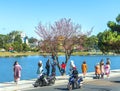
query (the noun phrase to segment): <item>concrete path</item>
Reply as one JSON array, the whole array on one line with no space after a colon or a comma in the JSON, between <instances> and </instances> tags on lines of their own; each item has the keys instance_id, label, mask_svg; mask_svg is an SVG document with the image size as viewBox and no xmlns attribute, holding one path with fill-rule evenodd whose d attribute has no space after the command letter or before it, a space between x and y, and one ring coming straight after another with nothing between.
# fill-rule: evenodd
<instances>
[{"instance_id":1,"label":"concrete path","mask_svg":"<svg viewBox=\"0 0 120 91\"><path fill-rule=\"evenodd\" d=\"M14 82L10 82L0 83L0 91L21 91L27 89L33 88L33 85L32 85L35 81L37 79L34 79L30 80L23 80L19 81L19 83L17 86ZM68 82L68 80L69 76L57 76L56 79L55 85L53 86L60 85L64 85L65 83L65 86ZM89 72L91 73L87 73L86 78L84 78L85 83L86 82L89 81L93 81L94 80L93 77L95 76L94 73L95 72ZM110 78L111 77L116 77L120 76L120 69L116 69L118 70L111 70ZM81 76L82 76L82 74L78 74Z\"/></svg>"}]
</instances>

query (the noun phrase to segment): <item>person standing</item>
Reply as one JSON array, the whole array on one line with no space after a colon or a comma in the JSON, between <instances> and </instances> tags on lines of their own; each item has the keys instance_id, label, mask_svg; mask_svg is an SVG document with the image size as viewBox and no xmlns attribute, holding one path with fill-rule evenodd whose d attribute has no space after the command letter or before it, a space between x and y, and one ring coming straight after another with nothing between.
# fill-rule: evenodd
<instances>
[{"instance_id":1,"label":"person standing","mask_svg":"<svg viewBox=\"0 0 120 91\"><path fill-rule=\"evenodd\" d=\"M85 78L87 71L87 66L86 61L83 61L82 65L81 66L82 71L83 75L84 79Z\"/></svg>"},{"instance_id":2,"label":"person standing","mask_svg":"<svg viewBox=\"0 0 120 91\"><path fill-rule=\"evenodd\" d=\"M99 79L100 77L101 71L100 70L100 66L98 62L97 65L95 67L95 71L96 79Z\"/></svg>"},{"instance_id":3,"label":"person standing","mask_svg":"<svg viewBox=\"0 0 120 91\"><path fill-rule=\"evenodd\" d=\"M56 60L53 60L53 63L51 64L52 68L51 75L56 75L56 64L57 66Z\"/></svg>"},{"instance_id":4,"label":"person standing","mask_svg":"<svg viewBox=\"0 0 120 91\"><path fill-rule=\"evenodd\" d=\"M107 62L110 66L111 63L110 58L107 58Z\"/></svg>"},{"instance_id":5,"label":"person standing","mask_svg":"<svg viewBox=\"0 0 120 91\"><path fill-rule=\"evenodd\" d=\"M109 78L110 72L110 63L111 62L107 61L105 67L105 73L107 76L107 78Z\"/></svg>"},{"instance_id":6,"label":"person standing","mask_svg":"<svg viewBox=\"0 0 120 91\"><path fill-rule=\"evenodd\" d=\"M104 62L103 59L100 61L100 66L101 76L102 80L104 78L105 70Z\"/></svg>"},{"instance_id":7,"label":"person standing","mask_svg":"<svg viewBox=\"0 0 120 91\"><path fill-rule=\"evenodd\" d=\"M42 76L41 75L43 74L43 65L41 59L38 63L38 69L37 70L38 78Z\"/></svg>"},{"instance_id":8,"label":"person standing","mask_svg":"<svg viewBox=\"0 0 120 91\"><path fill-rule=\"evenodd\" d=\"M49 76L50 72L50 60L48 59L46 63L46 66L45 67L47 71L47 76Z\"/></svg>"},{"instance_id":9,"label":"person standing","mask_svg":"<svg viewBox=\"0 0 120 91\"><path fill-rule=\"evenodd\" d=\"M62 61L61 68L61 75L65 75L66 64L63 62Z\"/></svg>"},{"instance_id":10,"label":"person standing","mask_svg":"<svg viewBox=\"0 0 120 91\"><path fill-rule=\"evenodd\" d=\"M21 70L22 68L17 61L15 61L13 66L14 76L14 80L17 85L18 83L19 79L20 81L21 74Z\"/></svg>"}]
</instances>

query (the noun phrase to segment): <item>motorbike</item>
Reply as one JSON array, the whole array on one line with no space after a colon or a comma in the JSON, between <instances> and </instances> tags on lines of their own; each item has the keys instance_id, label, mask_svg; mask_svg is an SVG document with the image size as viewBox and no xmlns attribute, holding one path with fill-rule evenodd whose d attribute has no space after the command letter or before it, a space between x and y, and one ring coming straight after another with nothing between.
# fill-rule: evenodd
<instances>
[{"instance_id":1,"label":"motorbike","mask_svg":"<svg viewBox=\"0 0 120 91\"><path fill-rule=\"evenodd\" d=\"M79 78L74 78L73 74L71 77L70 75L69 81L67 87L69 91L73 90L71 89L76 89L81 88L83 84L83 80L82 76L78 77Z\"/></svg>"},{"instance_id":2,"label":"motorbike","mask_svg":"<svg viewBox=\"0 0 120 91\"><path fill-rule=\"evenodd\" d=\"M42 86L46 86L55 84L55 78L56 80L55 75L52 74L51 76L47 76L44 72L35 82L33 85L35 87Z\"/></svg>"}]
</instances>

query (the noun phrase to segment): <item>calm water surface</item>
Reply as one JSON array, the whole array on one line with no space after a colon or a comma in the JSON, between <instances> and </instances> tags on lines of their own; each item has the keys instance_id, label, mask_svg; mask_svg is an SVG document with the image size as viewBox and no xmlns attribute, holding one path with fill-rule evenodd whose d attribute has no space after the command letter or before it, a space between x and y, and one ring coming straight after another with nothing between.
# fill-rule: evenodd
<instances>
[{"instance_id":1,"label":"calm water surface","mask_svg":"<svg viewBox=\"0 0 120 91\"><path fill-rule=\"evenodd\" d=\"M0 82L6 82L13 81L13 65L15 61L18 61L19 63L22 67L22 75L21 79L24 80L36 78L37 76L36 72L37 68L37 64L39 60L42 60L43 62L44 69L45 68L45 64L48 58L51 60L52 63L52 59L49 57L43 58L45 57L39 56L27 56L25 57L1 57L0 60ZM111 60L111 69L120 69L120 56L71 56L71 57L67 65L66 73L67 73L68 75L69 71L70 60L74 60L75 64L77 67L79 71L80 74L81 72L81 65L84 59L85 60L86 60L88 67L88 72L90 72L94 71L94 65L100 61L102 59L104 59L104 62L106 62L106 58L110 58ZM64 62L65 57L63 56L59 56L60 63L62 63L63 60ZM58 68L57 71L56 75L60 75L59 70L58 72ZM47 70L43 70L45 71Z\"/></svg>"}]
</instances>

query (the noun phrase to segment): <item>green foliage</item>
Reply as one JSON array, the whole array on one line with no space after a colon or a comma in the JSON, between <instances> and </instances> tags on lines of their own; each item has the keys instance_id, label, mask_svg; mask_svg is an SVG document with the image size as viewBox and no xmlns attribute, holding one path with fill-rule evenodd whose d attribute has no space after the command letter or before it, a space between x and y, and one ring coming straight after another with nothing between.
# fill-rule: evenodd
<instances>
[{"instance_id":1,"label":"green foliage","mask_svg":"<svg viewBox=\"0 0 120 91\"><path fill-rule=\"evenodd\" d=\"M11 43L7 43L3 45L5 46L4 47L6 51L9 51L9 48L13 46L12 45Z\"/></svg>"},{"instance_id":2,"label":"green foliage","mask_svg":"<svg viewBox=\"0 0 120 91\"><path fill-rule=\"evenodd\" d=\"M1 36L0 39L0 48L3 48L3 40Z\"/></svg>"},{"instance_id":3,"label":"green foliage","mask_svg":"<svg viewBox=\"0 0 120 91\"><path fill-rule=\"evenodd\" d=\"M16 37L15 35L14 42L18 42L20 45L22 42L20 35L17 35Z\"/></svg>"},{"instance_id":4,"label":"green foliage","mask_svg":"<svg viewBox=\"0 0 120 91\"><path fill-rule=\"evenodd\" d=\"M83 38L83 43L82 44L84 48L84 51L89 51L98 50L98 40L97 36L93 35L91 36L81 36L83 37L82 40Z\"/></svg>"},{"instance_id":5,"label":"green foliage","mask_svg":"<svg viewBox=\"0 0 120 91\"><path fill-rule=\"evenodd\" d=\"M116 23L112 21L108 21L107 26L112 29L114 29L116 25Z\"/></svg>"},{"instance_id":6,"label":"green foliage","mask_svg":"<svg viewBox=\"0 0 120 91\"><path fill-rule=\"evenodd\" d=\"M37 41L37 39L32 37L28 39L29 43L33 43Z\"/></svg>"},{"instance_id":7,"label":"green foliage","mask_svg":"<svg viewBox=\"0 0 120 91\"><path fill-rule=\"evenodd\" d=\"M119 25L120 21L120 14L119 14L116 19L117 22L109 21L107 24L107 25L109 28L110 29L106 30L102 33L100 33L97 35L98 39L98 46L100 50L104 53L111 52L116 53L120 53L120 23Z\"/></svg>"},{"instance_id":8,"label":"green foliage","mask_svg":"<svg viewBox=\"0 0 120 91\"><path fill-rule=\"evenodd\" d=\"M9 51L10 46L11 47L15 50L14 51L20 52L25 51L29 51L30 49L30 47L26 44L22 44L21 35L20 36L21 32L19 31L14 31L10 32L10 33L6 35L1 35L0 33L0 48L3 48L7 51Z\"/></svg>"},{"instance_id":9,"label":"green foliage","mask_svg":"<svg viewBox=\"0 0 120 91\"><path fill-rule=\"evenodd\" d=\"M117 23L112 21L108 21L107 25L111 30L112 31L114 32L115 31L119 33L120 35L120 15L118 15L118 17L116 19Z\"/></svg>"},{"instance_id":10,"label":"green foliage","mask_svg":"<svg viewBox=\"0 0 120 91\"><path fill-rule=\"evenodd\" d=\"M116 32L114 32L110 30L106 30L102 33L99 33L98 36L99 40L98 41L98 46L100 50L104 53L108 52L112 52L119 53L120 49L119 45L120 43L120 35Z\"/></svg>"},{"instance_id":11,"label":"green foliage","mask_svg":"<svg viewBox=\"0 0 120 91\"><path fill-rule=\"evenodd\" d=\"M116 20L119 24L120 20L120 14L116 17Z\"/></svg>"},{"instance_id":12,"label":"green foliage","mask_svg":"<svg viewBox=\"0 0 120 91\"><path fill-rule=\"evenodd\" d=\"M15 41L12 45L15 51L20 52L24 49L23 48L22 44L17 41Z\"/></svg>"},{"instance_id":13,"label":"green foliage","mask_svg":"<svg viewBox=\"0 0 120 91\"><path fill-rule=\"evenodd\" d=\"M30 51L30 47L25 43L22 44L23 50L24 52L29 51Z\"/></svg>"}]
</instances>

